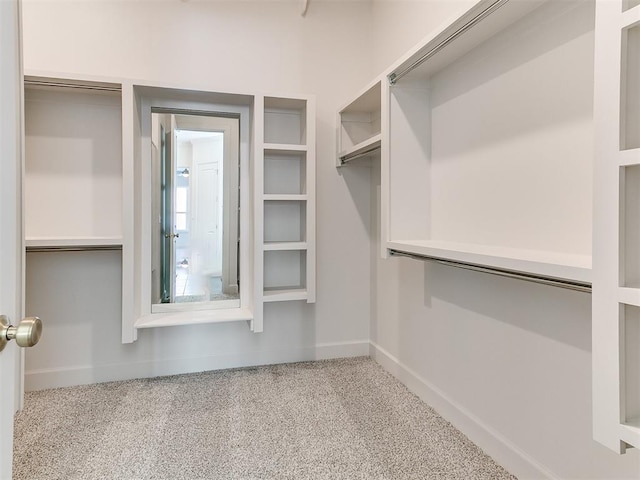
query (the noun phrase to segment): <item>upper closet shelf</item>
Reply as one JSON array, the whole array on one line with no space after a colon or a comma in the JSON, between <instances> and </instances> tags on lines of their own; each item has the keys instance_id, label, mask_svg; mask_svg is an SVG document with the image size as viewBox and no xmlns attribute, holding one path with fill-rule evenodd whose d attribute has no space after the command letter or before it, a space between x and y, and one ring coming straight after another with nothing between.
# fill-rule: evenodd
<instances>
[{"instance_id":1,"label":"upper closet shelf","mask_svg":"<svg viewBox=\"0 0 640 480\"><path fill-rule=\"evenodd\" d=\"M263 198L266 201L305 201L309 198L306 194L264 194Z\"/></svg>"},{"instance_id":2,"label":"upper closet shelf","mask_svg":"<svg viewBox=\"0 0 640 480\"><path fill-rule=\"evenodd\" d=\"M285 144L265 143L264 148L265 152L272 154L302 153L307 151L307 145Z\"/></svg>"},{"instance_id":3,"label":"upper closet shelf","mask_svg":"<svg viewBox=\"0 0 640 480\"><path fill-rule=\"evenodd\" d=\"M388 76L389 82L393 85L406 76L406 80L420 82L428 79L434 74L442 70L499 32L507 28L549 0L516 1L502 0L480 0L452 23L421 42L397 62L390 70Z\"/></svg>"},{"instance_id":4,"label":"upper closet shelf","mask_svg":"<svg viewBox=\"0 0 640 480\"><path fill-rule=\"evenodd\" d=\"M568 282L573 282L587 286L591 284L591 257L586 255L562 254L563 253L479 245L440 241L430 241L393 241L387 243L387 247L391 250L417 255L425 257L470 265L480 266L512 272L525 273L530 276L536 276Z\"/></svg>"}]
</instances>

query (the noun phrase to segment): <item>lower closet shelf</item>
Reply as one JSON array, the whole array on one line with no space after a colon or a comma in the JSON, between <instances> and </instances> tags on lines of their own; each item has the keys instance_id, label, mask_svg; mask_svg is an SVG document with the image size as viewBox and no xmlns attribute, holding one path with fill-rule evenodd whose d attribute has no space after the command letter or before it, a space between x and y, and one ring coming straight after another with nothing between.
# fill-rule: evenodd
<instances>
[{"instance_id":1,"label":"lower closet shelf","mask_svg":"<svg viewBox=\"0 0 640 480\"><path fill-rule=\"evenodd\" d=\"M591 256L542 251L491 246L432 240L411 240L407 241L388 241L385 247L390 250L423 256L443 260L520 273L581 284L590 285L592 281Z\"/></svg>"},{"instance_id":2,"label":"lower closet shelf","mask_svg":"<svg viewBox=\"0 0 640 480\"><path fill-rule=\"evenodd\" d=\"M291 288L287 289L283 288L279 288L275 289L266 289L263 294L263 300L265 303L270 302L279 302L286 301L303 300L307 300L308 298L307 290L303 288Z\"/></svg>"}]
</instances>

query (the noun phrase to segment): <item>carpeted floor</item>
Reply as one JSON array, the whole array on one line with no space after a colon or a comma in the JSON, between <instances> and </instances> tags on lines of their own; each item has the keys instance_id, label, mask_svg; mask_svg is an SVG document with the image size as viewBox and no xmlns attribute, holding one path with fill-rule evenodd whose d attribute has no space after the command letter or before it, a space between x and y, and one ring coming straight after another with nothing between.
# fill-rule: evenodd
<instances>
[{"instance_id":1,"label":"carpeted floor","mask_svg":"<svg viewBox=\"0 0 640 480\"><path fill-rule=\"evenodd\" d=\"M14 480L90 479L127 480L142 479L185 480L208 479L232 480L275 479L307 480L340 479L393 480L416 479L515 479L465 437L370 359L358 358L261 367L101 384L28 393L24 409L16 418Z\"/></svg>"}]
</instances>

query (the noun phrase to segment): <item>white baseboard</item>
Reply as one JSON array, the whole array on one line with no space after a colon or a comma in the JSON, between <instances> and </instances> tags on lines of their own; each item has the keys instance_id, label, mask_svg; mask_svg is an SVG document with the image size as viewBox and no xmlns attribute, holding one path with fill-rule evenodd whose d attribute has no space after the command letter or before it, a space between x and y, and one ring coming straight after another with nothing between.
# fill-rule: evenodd
<instances>
[{"instance_id":1,"label":"white baseboard","mask_svg":"<svg viewBox=\"0 0 640 480\"><path fill-rule=\"evenodd\" d=\"M269 349L186 358L175 358L140 362L82 366L69 368L33 370L25 372L25 391L31 391L79 385L181 374L223 369L296 362L362 356L369 356L369 341L352 342L320 344L308 347Z\"/></svg>"},{"instance_id":2,"label":"white baseboard","mask_svg":"<svg viewBox=\"0 0 640 480\"><path fill-rule=\"evenodd\" d=\"M371 342L370 356L385 369L453 425L501 465L520 480L533 480L548 479L555 480L559 478L486 424L458 404L392 355L375 343Z\"/></svg>"}]
</instances>

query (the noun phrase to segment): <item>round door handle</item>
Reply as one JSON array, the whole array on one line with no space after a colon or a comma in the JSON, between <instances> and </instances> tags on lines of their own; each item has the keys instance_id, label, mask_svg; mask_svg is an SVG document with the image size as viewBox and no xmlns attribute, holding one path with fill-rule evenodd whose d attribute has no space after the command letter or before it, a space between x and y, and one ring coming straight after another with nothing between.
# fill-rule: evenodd
<instances>
[{"instance_id":1,"label":"round door handle","mask_svg":"<svg viewBox=\"0 0 640 480\"><path fill-rule=\"evenodd\" d=\"M0 351L2 351L8 341L15 340L18 346L23 347L31 347L37 344L40 339L42 332L42 323L39 317L28 317L19 322L17 326L10 325L8 318L4 315L0 315Z\"/></svg>"}]
</instances>

